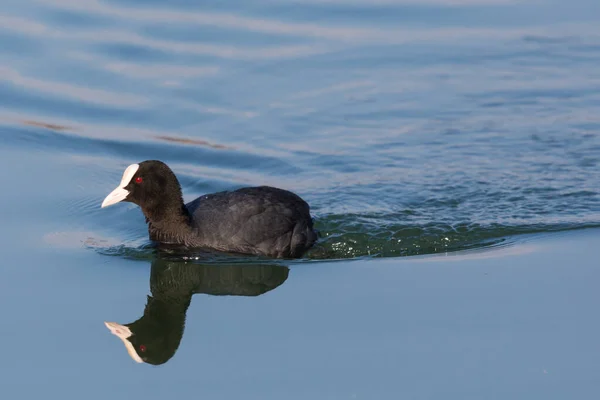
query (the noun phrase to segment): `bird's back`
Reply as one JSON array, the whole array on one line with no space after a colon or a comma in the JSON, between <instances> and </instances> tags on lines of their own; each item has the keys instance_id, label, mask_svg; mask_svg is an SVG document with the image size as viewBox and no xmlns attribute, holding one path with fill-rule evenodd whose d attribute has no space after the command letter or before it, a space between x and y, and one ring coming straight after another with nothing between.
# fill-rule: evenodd
<instances>
[{"instance_id":1,"label":"bird's back","mask_svg":"<svg viewBox=\"0 0 600 400\"><path fill-rule=\"evenodd\" d=\"M203 245L222 251L249 253L283 258L298 257L315 243L317 236L313 228L313 224L308 204L297 195L286 190L265 186L244 188L233 191L220 192L199 197L186 205L192 217L192 225Z\"/></svg>"}]
</instances>

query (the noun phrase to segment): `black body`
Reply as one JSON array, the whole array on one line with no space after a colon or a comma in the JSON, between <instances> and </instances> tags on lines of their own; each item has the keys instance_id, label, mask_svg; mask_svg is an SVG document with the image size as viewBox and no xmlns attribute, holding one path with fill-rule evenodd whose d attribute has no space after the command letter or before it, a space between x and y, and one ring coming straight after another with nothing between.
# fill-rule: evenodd
<instances>
[{"instance_id":1,"label":"black body","mask_svg":"<svg viewBox=\"0 0 600 400\"><path fill-rule=\"evenodd\" d=\"M184 204L180 185L175 175L167 165L160 161L151 160L139 163L139 168L125 189L130 192L125 200L135 203L141 207L147 221L150 239L156 242L233 253L257 255L278 258L300 258L316 241L317 235L313 228L313 222L308 204L293 192L266 186L245 188L206 195Z\"/></svg>"}]
</instances>

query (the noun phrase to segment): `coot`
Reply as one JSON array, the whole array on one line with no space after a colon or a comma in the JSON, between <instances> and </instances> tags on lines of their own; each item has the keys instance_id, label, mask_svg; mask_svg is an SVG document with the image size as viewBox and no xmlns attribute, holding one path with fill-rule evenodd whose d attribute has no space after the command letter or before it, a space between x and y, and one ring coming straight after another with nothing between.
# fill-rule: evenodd
<instances>
[{"instance_id":1,"label":"coot","mask_svg":"<svg viewBox=\"0 0 600 400\"><path fill-rule=\"evenodd\" d=\"M232 253L258 255L276 258L299 258L315 243L317 238L310 212L309 205L297 195L285 190L266 186L242 188L234 191L225 191L202 196L184 205L180 183L174 173L165 163L157 160L148 160L137 164L129 165L124 172L119 186L106 197L102 204L102 208L124 201L132 202L140 206L146 218L150 240L160 243Z\"/></svg>"}]
</instances>

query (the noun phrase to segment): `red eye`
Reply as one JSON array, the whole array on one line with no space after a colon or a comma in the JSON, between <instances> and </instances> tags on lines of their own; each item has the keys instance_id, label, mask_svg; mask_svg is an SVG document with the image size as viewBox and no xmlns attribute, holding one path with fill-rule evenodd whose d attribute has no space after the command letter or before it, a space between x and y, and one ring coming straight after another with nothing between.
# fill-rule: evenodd
<instances>
[{"instance_id":1,"label":"red eye","mask_svg":"<svg viewBox=\"0 0 600 400\"><path fill-rule=\"evenodd\" d=\"M141 352L145 352L146 350L146 346L144 345L140 345L139 348Z\"/></svg>"},{"instance_id":2,"label":"red eye","mask_svg":"<svg viewBox=\"0 0 600 400\"><path fill-rule=\"evenodd\" d=\"M142 177L136 177L135 180L136 183L139 184L143 182L143 181Z\"/></svg>"}]
</instances>

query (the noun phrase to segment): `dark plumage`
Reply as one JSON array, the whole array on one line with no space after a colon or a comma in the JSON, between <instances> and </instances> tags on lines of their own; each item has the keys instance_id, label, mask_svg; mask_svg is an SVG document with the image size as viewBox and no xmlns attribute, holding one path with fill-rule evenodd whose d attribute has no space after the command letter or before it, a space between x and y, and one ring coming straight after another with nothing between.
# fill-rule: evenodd
<instances>
[{"instance_id":1,"label":"dark plumage","mask_svg":"<svg viewBox=\"0 0 600 400\"><path fill-rule=\"evenodd\" d=\"M121 183L103 202L102 207L114 204L120 201L132 202L140 206L146 218L150 239L156 242L233 253L258 255L277 258L300 258L315 242L317 238L308 204L293 192L266 186L242 188L234 191L226 191L202 196L184 205L180 183L169 167L161 161L151 160L129 166L124 173Z\"/></svg>"}]
</instances>

